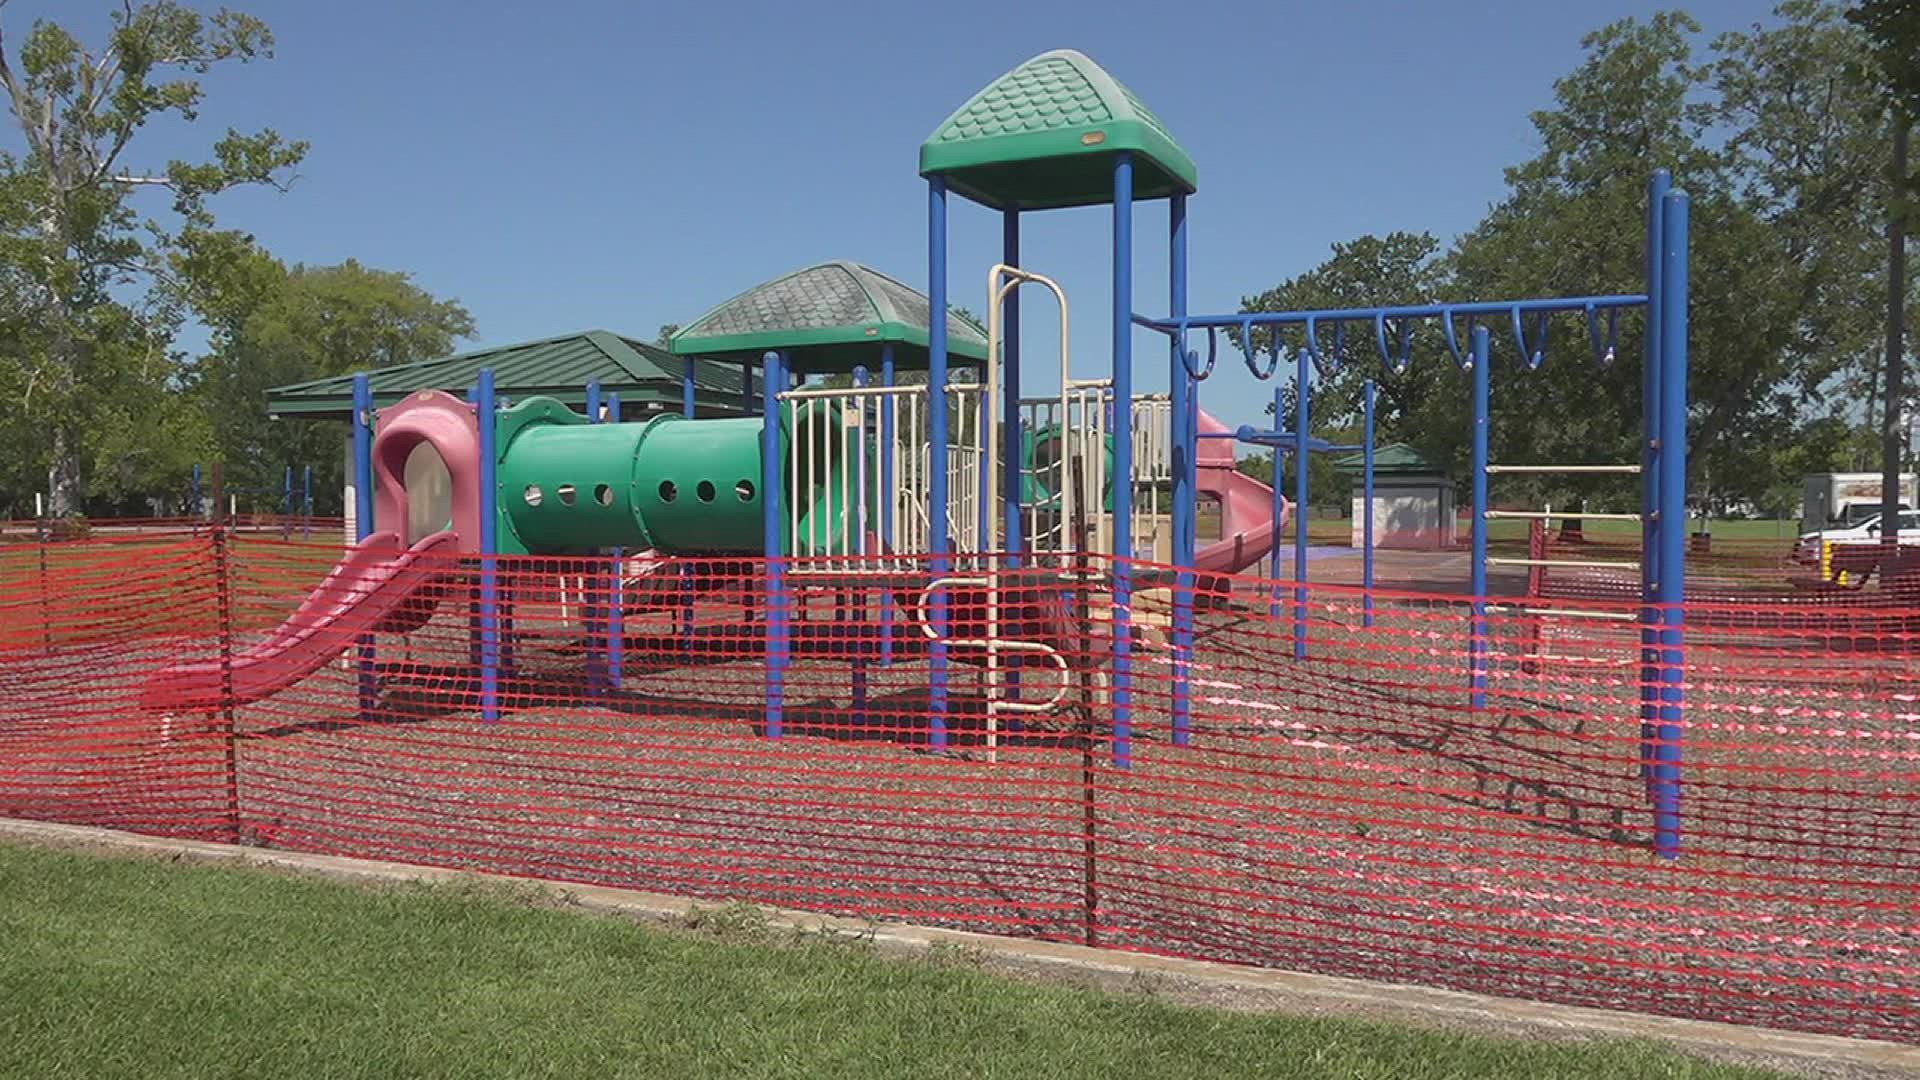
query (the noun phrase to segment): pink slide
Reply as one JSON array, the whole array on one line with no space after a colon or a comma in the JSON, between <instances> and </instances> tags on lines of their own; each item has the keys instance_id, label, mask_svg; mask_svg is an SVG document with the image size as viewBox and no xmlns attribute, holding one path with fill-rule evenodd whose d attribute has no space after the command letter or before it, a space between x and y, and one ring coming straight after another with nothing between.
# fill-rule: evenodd
<instances>
[{"instance_id":1,"label":"pink slide","mask_svg":"<svg viewBox=\"0 0 1920 1080\"><path fill-rule=\"evenodd\" d=\"M376 532L354 546L290 617L267 638L233 655L229 665L234 703L243 704L266 698L300 681L352 646L355 640L400 613L406 602L453 568L458 535L452 532L433 533L406 549L395 532ZM141 692L141 706L156 712L219 708L222 703L222 664L215 660L169 666L150 675Z\"/></svg>"},{"instance_id":2,"label":"pink slide","mask_svg":"<svg viewBox=\"0 0 1920 1080\"><path fill-rule=\"evenodd\" d=\"M1283 528L1292 507L1283 501L1281 521L1273 521L1273 489L1234 469L1234 442L1226 439L1197 439L1196 460L1196 491L1218 499L1221 509L1221 539L1196 550L1195 568L1204 572L1232 574L1247 569L1269 554L1277 543L1277 528ZM1226 433L1232 430L1204 411L1198 411L1199 433Z\"/></svg>"}]
</instances>

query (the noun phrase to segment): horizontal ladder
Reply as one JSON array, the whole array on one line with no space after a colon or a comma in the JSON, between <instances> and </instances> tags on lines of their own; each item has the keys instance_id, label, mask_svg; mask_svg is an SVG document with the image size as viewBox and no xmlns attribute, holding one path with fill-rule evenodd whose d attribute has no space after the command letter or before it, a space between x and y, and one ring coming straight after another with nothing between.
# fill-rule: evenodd
<instances>
[{"instance_id":1,"label":"horizontal ladder","mask_svg":"<svg viewBox=\"0 0 1920 1080\"><path fill-rule=\"evenodd\" d=\"M1530 511L1487 510L1485 516L1489 519L1517 519L1548 520L1556 518L1566 519L1621 521L1640 522L1643 516L1637 513Z\"/></svg>"},{"instance_id":2,"label":"horizontal ladder","mask_svg":"<svg viewBox=\"0 0 1920 1080\"><path fill-rule=\"evenodd\" d=\"M1485 467L1488 474L1637 474L1642 471L1639 464L1558 465L1490 464Z\"/></svg>"}]
</instances>

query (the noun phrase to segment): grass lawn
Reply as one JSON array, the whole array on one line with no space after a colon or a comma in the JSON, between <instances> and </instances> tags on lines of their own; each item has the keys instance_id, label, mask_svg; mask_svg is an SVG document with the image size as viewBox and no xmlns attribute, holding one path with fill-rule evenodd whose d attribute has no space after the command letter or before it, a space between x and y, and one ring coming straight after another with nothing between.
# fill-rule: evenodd
<instances>
[{"instance_id":1,"label":"grass lawn","mask_svg":"<svg viewBox=\"0 0 1920 1080\"><path fill-rule=\"evenodd\" d=\"M857 941L775 935L735 911L680 931L529 906L509 894L437 886L372 890L256 870L0 848L0 1073L21 1077L404 1076L1177 1077L1744 1077L1772 1075L1683 1057L1646 1044L1513 1042L1345 1019L1312 1019L1183 1008L1143 993L1110 994L1003 979L958 951L915 961L888 957Z\"/></svg>"}]
</instances>

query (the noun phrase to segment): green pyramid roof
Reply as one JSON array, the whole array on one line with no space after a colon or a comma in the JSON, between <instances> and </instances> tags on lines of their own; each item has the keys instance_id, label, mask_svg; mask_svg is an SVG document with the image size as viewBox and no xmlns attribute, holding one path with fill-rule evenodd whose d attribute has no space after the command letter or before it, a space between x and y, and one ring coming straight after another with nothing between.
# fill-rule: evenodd
<instances>
[{"instance_id":1,"label":"green pyramid roof","mask_svg":"<svg viewBox=\"0 0 1920 1080\"><path fill-rule=\"evenodd\" d=\"M1445 470L1435 466L1409 444L1396 442L1376 447L1374 457L1375 475L1446 475ZM1334 464L1340 471L1358 474L1364 471L1364 453L1352 453L1336 459Z\"/></svg>"},{"instance_id":2,"label":"green pyramid roof","mask_svg":"<svg viewBox=\"0 0 1920 1080\"><path fill-rule=\"evenodd\" d=\"M797 270L754 287L727 300L672 336L668 346L675 354L758 360L768 350L788 350L797 369L812 372L849 370L857 364L877 365L882 344L893 344L898 367L925 368L931 309L927 295L862 264L837 260ZM986 336L979 327L950 309L946 320L950 358L976 362L986 359Z\"/></svg>"},{"instance_id":3,"label":"green pyramid roof","mask_svg":"<svg viewBox=\"0 0 1920 1080\"><path fill-rule=\"evenodd\" d=\"M989 84L938 127L920 148L921 176L945 175L950 191L995 208L1042 209L1113 202L1112 160L1117 151L1134 155L1134 198L1157 198L1195 191L1198 171L1168 130L1137 96L1088 57L1076 50L1056 50L1034 57Z\"/></svg>"}]
</instances>

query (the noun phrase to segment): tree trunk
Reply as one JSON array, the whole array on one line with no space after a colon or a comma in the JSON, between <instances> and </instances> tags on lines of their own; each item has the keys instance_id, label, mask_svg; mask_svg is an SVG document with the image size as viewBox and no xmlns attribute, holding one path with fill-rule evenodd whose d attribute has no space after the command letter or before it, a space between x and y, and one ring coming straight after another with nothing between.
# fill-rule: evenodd
<instances>
[{"instance_id":1,"label":"tree trunk","mask_svg":"<svg viewBox=\"0 0 1920 1080\"><path fill-rule=\"evenodd\" d=\"M1905 435L1903 417L1904 378L1905 234L1901 190L1907 175L1908 119L1897 107L1893 111L1892 179L1893 191L1886 230L1889 252L1886 345L1885 405L1882 416L1882 497L1881 540L1890 561L1898 549L1901 455Z\"/></svg>"},{"instance_id":2,"label":"tree trunk","mask_svg":"<svg viewBox=\"0 0 1920 1080\"><path fill-rule=\"evenodd\" d=\"M65 426L59 426L53 431L51 459L48 470L49 515L57 519L68 518L78 515L84 508L84 499L80 455L80 441L76 434Z\"/></svg>"}]
</instances>

